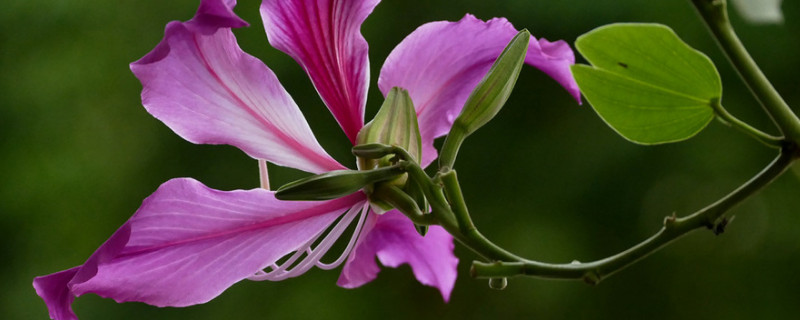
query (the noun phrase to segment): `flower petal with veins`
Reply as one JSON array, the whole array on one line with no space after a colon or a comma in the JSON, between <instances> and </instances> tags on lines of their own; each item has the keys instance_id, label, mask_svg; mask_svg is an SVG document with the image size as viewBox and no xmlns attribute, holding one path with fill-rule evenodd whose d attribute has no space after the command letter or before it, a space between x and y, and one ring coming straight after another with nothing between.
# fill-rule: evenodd
<instances>
[{"instance_id":1,"label":"flower petal with veins","mask_svg":"<svg viewBox=\"0 0 800 320\"><path fill-rule=\"evenodd\" d=\"M77 320L70 307L75 297L89 292L120 301L139 301L158 306L183 306L204 303L241 279L276 280L296 276L315 266L328 269L347 259L337 284L351 289L373 280L380 270L374 258L390 268L408 263L419 282L437 288L447 302L455 283L458 259L453 255L453 237L439 226L431 226L425 237L419 235L411 221L396 210L379 215L367 211L367 198L361 191L335 200L310 202L278 201L272 192L263 189L226 191L213 190L190 178L169 180L144 201L140 209L81 266L34 279L34 288L47 304L51 318ZM196 15L190 21L168 23L163 40L147 55L130 66L143 85L142 99L146 109L179 135L192 143L225 144L236 146L254 158L318 174L345 168L323 151L298 108L267 65L241 51L231 30L248 24L233 13L236 0L202 0ZM437 156L432 140L447 133L466 99L517 30L503 18L482 22L469 14L459 22L435 22L421 26L392 51L380 74L379 87L384 94L395 85L408 90L416 107L422 139L422 164L427 167ZM261 13L270 43L295 59L305 69L321 97L352 143L363 126L368 79L368 46L359 28L380 0L262 0ZM526 61L554 78L580 102L579 91L568 69L575 59L567 43L531 39ZM358 222L343 255L330 264L319 261L354 220Z\"/></svg>"},{"instance_id":2,"label":"flower petal with veins","mask_svg":"<svg viewBox=\"0 0 800 320\"><path fill-rule=\"evenodd\" d=\"M279 82L273 72L257 59L243 52L239 47L230 28L240 26L236 16L221 18L227 12L218 8L212 14L202 10L213 7L210 1L204 1L196 17L188 22L172 22L167 26L164 39L154 50L141 59L131 64L131 70L143 84L142 101L147 110L185 139L194 143L225 144L236 146L252 157L314 173L318 173L345 168L328 155L318 143L298 107Z\"/></svg>"},{"instance_id":3,"label":"flower petal with veins","mask_svg":"<svg viewBox=\"0 0 800 320\"><path fill-rule=\"evenodd\" d=\"M385 96L392 87L401 87L408 91L417 110L423 146L423 167L429 164L438 156L432 140L447 134L471 92L477 85L517 31L505 18L496 18L485 22L467 14L463 19L457 22L442 21L429 23L421 26L404 39L389 55L381 70L378 85ZM565 41L550 42L544 39L531 38L525 62L545 72L562 85L580 103L580 93L568 67L574 63L574 54Z\"/></svg>"},{"instance_id":4,"label":"flower petal with veins","mask_svg":"<svg viewBox=\"0 0 800 320\"><path fill-rule=\"evenodd\" d=\"M321 97L334 116L349 139L354 143L357 134L363 125L367 90L369 79L368 45L360 32L361 25L380 0L307 0L297 1L275 0L263 0L261 7L261 13L268 39L271 45L294 58L306 71Z\"/></svg>"},{"instance_id":5,"label":"flower petal with veins","mask_svg":"<svg viewBox=\"0 0 800 320\"><path fill-rule=\"evenodd\" d=\"M275 199L274 193L263 189L224 191L213 190L192 179L184 178L167 181L152 195L145 200L137 212L77 270L72 269L34 279L34 286L48 304L53 318L62 319L60 315L73 314L68 308L74 296L90 293L112 298L119 302L138 301L157 306L184 306L207 302L235 283L252 275L299 248L324 230L341 215L355 207L363 206L366 197L360 193L329 201L305 202L288 202Z\"/></svg>"},{"instance_id":6,"label":"flower petal with veins","mask_svg":"<svg viewBox=\"0 0 800 320\"><path fill-rule=\"evenodd\" d=\"M356 248L351 252L350 256L343 269L337 284L346 288L352 288L360 286L374 279L380 270L375 261L376 256L384 266L395 268L403 264L409 264L417 280L426 285L436 287L441 293L444 300L448 301L456 280L458 259L453 254L454 245L452 236L439 226L431 226L425 237L421 236L416 230L413 223L400 212L393 210L381 215L373 215L369 217Z\"/></svg>"}]
</instances>

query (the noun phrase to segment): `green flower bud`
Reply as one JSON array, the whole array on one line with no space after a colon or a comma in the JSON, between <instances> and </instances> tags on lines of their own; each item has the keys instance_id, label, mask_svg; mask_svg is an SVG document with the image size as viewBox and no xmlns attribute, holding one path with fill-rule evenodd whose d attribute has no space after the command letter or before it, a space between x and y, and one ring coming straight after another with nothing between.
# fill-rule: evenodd
<instances>
[{"instance_id":1,"label":"green flower bud","mask_svg":"<svg viewBox=\"0 0 800 320\"><path fill-rule=\"evenodd\" d=\"M390 90L383 104L373 120L364 126L357 136L357 145L380 144L402 148L414 159L405 159L417 162L421 159L421 141L415 108L407 91L396 86ZM375 152L366 157L359 157L359 169L367 170L383 166L391 165L386 158L382 159L375 158ZM380 152L385 150L372 150Z\"/></svg>"},{"instance_id":2,"label":"green flower bud","mask_svg":"<svg viewBox=\"0 0 800 320\"><path fill-rule=\"evenodd\" d=\"M275 196L281 200L326 200L338 198L351 194L369 185L382 181L393 179L399 177L405 173L404 169L398 166L392 166L371 170L363 170L359 171L351 170L341 170L333 171L309 177L295 181L285 185L278 189Z\"/></svg>"},{"instance_id":3,"label":"green flower bud","mask_svg":"<svg viewBox=\"0 0 800 320\"><path fill-rule=\"evenodd\" d=\"M422 216L423 213L417 204L415 200L395 185L383 183L377 185L374 191L370 196L371 199L375 199L381 202L385 202L407 215L414 216Z\"/></svg>"},{"instance_id":4,"label":"green flower bud","mask_svg":"<svg viewBox=\"0 0 800 320\"><path fill-rule=\"evenodd\" d=\"M428 203L423 191L421 187L418 182L413 179L409 179L409 182L404 186L403 191L415 202L417 207L421 209L424 213L428 208ZM425 231L427 232L427 228Z\"/></svg>"},{"instance_id":5,"label":"green flower bud","mask_svg":"<svg viewBox=\"0 0 800 320\"><path fill-rule=\"evenodd\" d=\"M525 59L531 34L524 28L514 37L494 63L487 74L469 96L460 114L455 121L445 141L440 157L440 167L452 167L461 144L465 138L490 121L501 109L509 97L518 77Z\"/></svg>"},{"instance_id":6,"label":"green flower bud","mask_svg":"<svg viewBox=\"0 0 800 320\"><path fill-rule=\"evenodd\" d=\"M360 158L369 159L379 159L384 157L395 153L396 148L390 145L383 144L379 143L372 143L366 144L357 145L352 148L352 154Z\"/></svg>"}]
</instances>

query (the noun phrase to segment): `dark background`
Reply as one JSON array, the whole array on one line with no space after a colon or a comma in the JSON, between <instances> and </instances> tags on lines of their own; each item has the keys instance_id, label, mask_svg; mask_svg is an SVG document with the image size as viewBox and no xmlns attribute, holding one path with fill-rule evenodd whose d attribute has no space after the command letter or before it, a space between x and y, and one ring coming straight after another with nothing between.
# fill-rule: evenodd
<instances>
[{"instance_id":1,"label":"dark background","mask_svg":"<svg viewBox=\"0 0 800 320\"><path fill-rule=\"evenodd\" d=\"M224 190L257 187L257 163L233 147L195 145L184 141L140 107L140 86L127 67L158 44L167 21L190 19L199 1L6 0L0 13L0 245L0 317L7 319L43 319L48 311L31 286L32 278L81 264L162 182L174 177L193 177L212 187ZM721 237L706 231L695 232L595 287L576 282L513 278L505 291L490 290L484 280L472 280L467 273L473 254L458 246L460 274L449 304L443 303L438 291L415 282L409 268L384 269L377 280L352 291L335 286L339 271L313 270L301 277L277 283L242 281L208 304L186 308L161 309L137 303L120 304L88 294L73 305L81 319L420 318L528 317L533 318L792 318L800 311L800 234L796 231L800 223L800 170L798 166L734 211L736 218ZM685 215L716 200L755 174L773 158L776 152L716 121L691 141L645 148L625 141L605 125L586 103L579 107L557 84L534 68L525 68L510 101L496 119L465 142L456 167L477 226L490 238L521 255L548 262L591 261L620 251L655 233L665 215ZM597 26L614 22L659 22L671 26L685 41L712 57L723 76L725 106L735 115L773 134L774 127L725 61L687 1L604 1L582 0L542 1L427 1L420 3L388 0L378 6L362 28L369 45L372 70L368 118L375 112L381 97L374 82L385 57L398 42L420 24L436 20L459 20L467 11L483 19L504 15L519 28L528 28L535 36L574 42L575 38ZM284 54L268 46L258 14L258 1L241 1L236 11L253 26L236 31L241 46L273 69L305 113L321 144L343 163L352 164L347 142L299 66ZM757 61L790 105L800 105L797 74L800 69L800 4L786 0L784 25L750 25L731 12L735 27ZM274 186L300 176L297 172L272 168Z\"/></svg>"}]
</instances>

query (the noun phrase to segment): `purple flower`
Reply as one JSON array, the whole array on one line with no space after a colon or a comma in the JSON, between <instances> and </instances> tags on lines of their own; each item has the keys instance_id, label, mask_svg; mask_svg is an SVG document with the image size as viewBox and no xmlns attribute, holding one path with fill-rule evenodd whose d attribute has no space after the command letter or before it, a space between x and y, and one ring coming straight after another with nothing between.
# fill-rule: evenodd
<instances>
[{"instance_id":1,"label":"purple flower","mask_svg":"<svg viewBox=\"0 0 800 320\"><path fill-rule=\"evenodd\" d=\"M337 285L351 289L374 279L379 271L375 256L384 266L395 267L408 262L419 282L438 288L447 301L455 283L457 260L453 254L453 238L436 225L422 238L408 219L394 210L381 215L371 212L367 198L361 191L335 200L307 202L277 201L273 192L263 189L224 191L213 190L190 178L177 178L164 183L83 265L35 279L33 285L45 302L53 319L77 319L70 306L75 297L89 292L120 301L139 301L158 306L185 306L207 302L233 284L244 279L278 280L299 275L312 267L332 268L345 263ZM248 25L232 12L236 0L202 0L195 17L187 22L172 22L167 25L164 39L148 54L130 66L143 85L142 101L148 111L189 142L234 145L253 158L314 173L346 168L327 154L314 137L301 112L269 68L239 48L231 29ZM393 86L408 89L417 110L423 146L422 166L428 166L437 156L432 140L447 133L466 99L517 30L503 18L485 22L468 15L458 22L434 22L421 26L394 49L381 70L378 86L385 95ZM367 44L358 29L379 0L265 0L260 7L270 44L293 57L305 69L321 97L352 143L364 122L368 75ZM574 61L573 53L566 43L532 39L526 62L546 72L578 99L580 94L568 68ZM358 225L341 257L329 265L319 260L352 222Z\"/></svg>"}]
</instances>

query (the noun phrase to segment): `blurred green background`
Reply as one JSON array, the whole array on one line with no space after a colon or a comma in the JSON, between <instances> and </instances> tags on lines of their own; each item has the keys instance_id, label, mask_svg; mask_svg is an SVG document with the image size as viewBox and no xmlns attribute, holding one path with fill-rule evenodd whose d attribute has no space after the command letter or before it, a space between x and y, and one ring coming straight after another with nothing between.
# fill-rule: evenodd
<instances>
[{"instance_id":1,"label":"blurred green background","mask_svg":"<svg viewBox=\"0 0 800 320\"><path fill-rule=\"evenodd\" d=\"M212 187L224 190L257 187L257 163L233 147L195 145L184 141L140 107L140 86L127 67L158 44L167 21L190 19L200 1L5 0L0 15L0 189L0 317L4 319L46 319L46 307L31 287L32 278L79 265L120 225L159 184L173 177L193 177ZM339 271L312 270L302 277L281 282L241 282L208 304L186 308L157 308L137 303L120 304L88 294L73 305L81 319L118 319L443 318L514 317L547 318L792 318L800 312L800 232L800 169L796 168L734 210L736 218L723 236L697 231L595 287L576 282L513 278L505 291L495 291L466 275L473 255L459 246L460 272L450 304L443 303L437 291L415 282L409 268L383 269L377 280L352 291L335 286ZM490 239L524 256L550 262L597 259L625 249L655 232L666 214L685 215L719 198L758 172L776 153L742 134L715 121L695 138L683 143L651 147L634 146L613 133L586 104L579 106L558 86L536 69L526 67L509 102L497 119L468 139L456 164L476 223ZM483 19L504 15L519 28L528 28L535 36L569 41L599 25L615 22L659 22L672 26L687 43L710 55L723 76L725 105L733 114L775 134L772 125L718 51L688 1L604 1L582 0L542 1L427 1L419 3L385 0L366 21L362 31L370 45L373 85L370 89L368 119L381 101L374 82L385 57L398 42L420 24L436 20L459 20L467 11ZM301 68L288 57L268 46L258 14L258 0L241 1L236 11L253 26L235 31L244 50L268 63L298 103L326 149L346 164L352 163L346 139L324 107ZM800 66L800 3L786 1L784 25L763 26L748 24L732 11L732 19L744 42L790 105L800 105L800 87L796 76ZM300 176L297 172L273 168L273 184L278 185Z\"/></svg>"}]
</instances>

